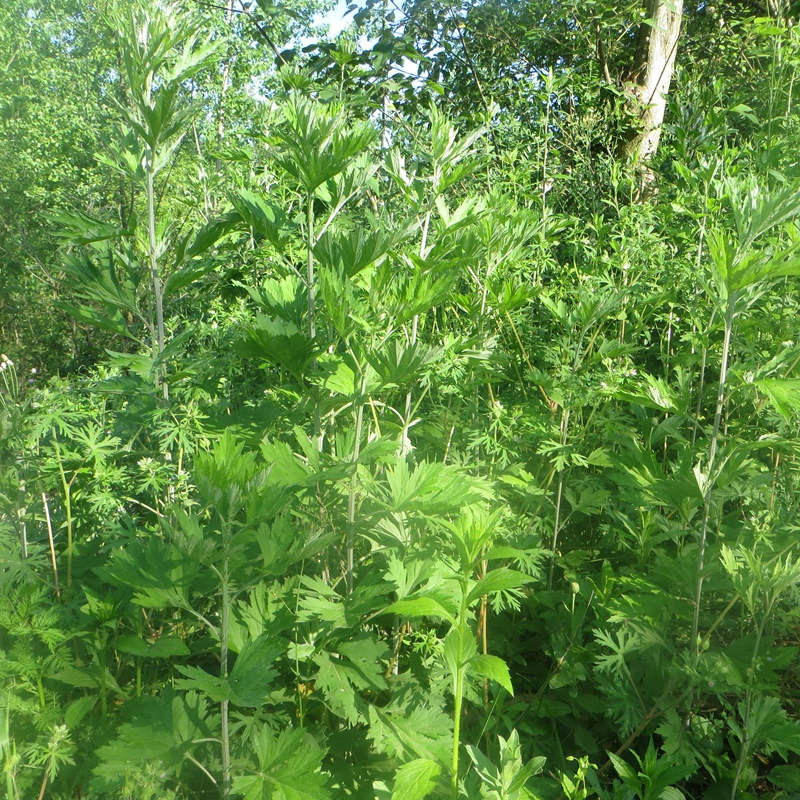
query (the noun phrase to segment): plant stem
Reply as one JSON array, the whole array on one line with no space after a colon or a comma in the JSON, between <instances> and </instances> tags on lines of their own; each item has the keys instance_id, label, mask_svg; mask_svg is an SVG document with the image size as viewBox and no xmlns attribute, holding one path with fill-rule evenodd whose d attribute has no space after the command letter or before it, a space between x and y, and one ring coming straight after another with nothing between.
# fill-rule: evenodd
<instances>
[{"instance_id":1,"label":"plant stem","mask_svg":"<svg viewBox=\"0 0 800 800\"><path fill-rule=\"evenodd\" d=\"M549 570L547 589L552 588L553 577L557 548L558 537L560 525L560 516L564 477L562 469L559 473L556 496L552 542L551 547L552 551ZM562 449L566 446L570 413L570 409L562 409L561 427L560 434L560 441Z\"/></svg>"},{"instance_id":2,"label":"plant stem","mask_svg":"<svg viewBox=\"0 0 800 800\"><path fill-rule=\"evenodd\" d=\"M306 235L307 254L306 277L308 297L307 305L309 338L313 341L316 336L316 324L315 315L316 295L314 257L313 249L314 245L314 210L313 206L314 200L313 192L309 192L307 199L306 221L307 225ZM314 438L318 451L322 451L322 443L319 398L316 395L314 405Z\"/></svg>"},{"instance_id":3,"label":"plant stem","mask_svg":"<svg viewBox=\"0 0 800 800\"><path fill-rule=\"evenodd\" d=\"M61 602L61 596L59 584L58 573L54 544L54 540L51 519L47 500L46 493L42 491L42 500L45 513L50 549L51 559L54 577L54 589L58 601Z\"/></svg>"},{"instance_id":4,"label":"plant stem","mask_svg":"<svg viewBox=\"0 0 800 800\"><path fill-rule=\"evenodd\" d=\"M155 154L152 148L148 148L146 162L146 195L148 222L148 251L155 306L156 324L156 339L154 343L154 358L160 357L165 347L165 337L163 307L163 291L159 275L155 217L154 164ZM160 364L155 376L156 391L161 387L163 399L166 403L169 399L169 393L163 364Z\"/></svg>"},{"instance_id":5,"label":"plant stem","mask_svg":"<svg viewBox=\"0 0 800 800\"><path fill-rule=\"evenodd\" d=\"M749 729L753 695L753 685L755 678L755 668L764 628L772 606L771 601L758 627L754 648L749 671L749 677L746 695L746 705L742 728L743 734L736 772L731 791L731 800L736 800L738 787L747 757L750 744Z\"/></svg>"},{"instance_id":6,"label":"plant stem","mask_svg":"<svg viewBox=\"0 0 800 800\"><path fill-rule=\"evenodd\" d=\"M71 484L78 472L74 473L70 481L67 481L61 457L59 442L54 434L54 447L61 480L64 493L64 504L66 520L67 540L67 559L66 582L68 590L71 586L72 580L72 562L73 536L71 506Z\"/></svg>"},{"instance_id":7,"label":"plant stem","mask_svg":"<svg viewBox=\"0 0 800 800\"><path fill-rule=\"evenodd\" d=\"M691 640L697 656L699 652L698 636L700 607L702 595L703 576L708 527L710 516L710 495L713 470L715 463L721 421L725 398L728 364L730 352L730 344L735 314L736 292L730 292L728 299L725 320L722 359L718 386L717 401L709 453L706 483L703 488L704 504L704 509L699 548L697 578Z\"/></svg>"},{"instance_id":8,"label":"plant stem","mask_svg":"<svg viewBox=\"0 0 800 800\"><path fill-rule=\"evenodd\" d=\"M459 760L460 730L462 706L464 668L461 662L463 657L463 642L459 624L458 649L458 660L454 691L454 713L453 744L451 764L451 786L452 800L458 800L458 774Z\"/></svg>"},{"instance_id":9,"label":"plant stem","mask_svg":"<svg viewBox=\"0 0 800 800\"><path fill-rule=\"evenodd\" d=\"M356 499L358 484L357 465L360 454L360 445L363 423L365 381L362 374L358 392L355 425L353 455L353 471L350 482L348 501L348 522L346 552L347 565L346 580L347 594L352 593L353 589L355 524L355 515Z\"/></svg>"},{"instance_id":10,"label":"plant stem","mask_svg":"<svg viewBox=\"0 0 800 800\"><path fill-rule=\"evenodd\" d=\"M230 622L230 608L231 602L229 576L230 523L226 523L223 533L225 552L221 569L221 606L220 651L220 676L223 681L227 681L228 673L228 641ZM225 800L229 800L231 785L231 770L229 716L229 700L225 698L220 702L221 726L222 772L221 797Z\"/></svg>"}]
</instances>

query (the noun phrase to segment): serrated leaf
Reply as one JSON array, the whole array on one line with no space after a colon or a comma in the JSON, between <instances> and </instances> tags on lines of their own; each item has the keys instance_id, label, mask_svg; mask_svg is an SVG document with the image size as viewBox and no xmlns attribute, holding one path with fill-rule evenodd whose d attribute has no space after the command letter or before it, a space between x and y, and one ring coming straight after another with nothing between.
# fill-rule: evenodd
<instances>
[{"instance_id":1,"label":"serrated leaf","mask_svg":"<svg viewBox=\"0 0 800 800\"><path fill-rule=\"evenodd\" d=\"M484 595L489 595L499 591L506 591L519 589L526 584L532 582L534 578L521 572L504 567L500 567L490 571L473 586L467 597L468 606Z\"/></svg>"},{"instance_id":2,"label":"serrated leaf","mask_svg":"<svg viewBox=\"0 0 800 800\"><path fill-rule=\"evenodd\" d=\"M501 685L512 697L514 693L507 664L501 658L491 655L476 655L468 663L468 669L471 674L492 680Z\"/></svg>"},{"instance_id":3,"label":"serrated leaf","mask_svg":"<svg viewBox=\"0 0 800 800\"><path fill-rule=\"evenodd\" d=\"M235 794L242 795L245 800L329 800L331 796L326 785L327 780L320 769L324 753L312 736L302 729L286 729L276 736L266 725L252 735L251 749L255 752L259 768L251 774L239 775L234 778L232 787Z\"/></svg>"},{"instance_id":4,"label":"serrated leaf","mask_svg":"<svg viewBox=\"0 0 800 800\"><path fill-rule=\"evenodd\" d=\"M69 666L62 669L49 675L48 677L61 683L80 688L99 688L100 684L100 677L95 670L85 669L80 669L76 667Z\"/></svg>"},{"instance_id":5,"label":"serrated leaf","mask_svg":"<svg viewBox=\"0 0 800 800\"><path fill-rule=\"evenodd\" d=\"M167 636L161 637L153 642L149 642L133 635L122 635L113 642L113 647L122 652L140 657L157 658L167 658L180 655L188 655L191 651L180 638Z\"/></svg>"},{"instance_id":6,"label":"serrated leaf","mask_svg":"<svg viewBox=\"0 0 800 800\"><path fill-rule=\"evenodd\" d=\"M429 795L434 788L441 771L441 765L430 759L420 758L409 762L400 767L396 773L394 785L391 796L392 800L422 800Z\"/></svg>"},{"instance_id":7,"label":"serrated leaf","mask_svg":"<svg viewBox=\"0 0 800 800\"><path fill-rule=\"evenodd\" d=\"M173 683L176 688L188 690L195 690L208 697L215 702L219 702L230 699L231 695L230 687L222 678L212 675L199 667L187 665L176 665L176 669L187 678L177 679Z\"/></svg>"},{"instance_id":8,"label":"serrated leaf","mask_svg":"<svg viewBox=\"0 0 800 800\"><path fill-rule=\"evenodd\" d=\"M134 341L139 340L131 334L124 317L119 311L113 310L105 314L86 306L76 306L60 300L56 302L56 306L77 320L109 332L123 336Z\"/></svg>"},{"instance_id":9,"label":"serrated leaf","mask_svg":"<svg viewBox=\"0 0 800 800\"><path fill-rule=\"evenodd\" d=\"M404 617L414 618L417 617L428 617L436 619L444 619L452 622L453 618L449 613L441 604L431 597L414 597L399 600L384 609L384 613L394 613Z\"/></svg>"},{"instance_id":10,"label":"serrated leaf","mask_svg":"<svg viewBox=\"0 0 800 800\"><path fill-rule=\"evenodd\" d=\"M309 476L310 472L303 462L295 456L288 444L281 441L264 441L261 446L261 452L268 469L268 479L269 483L281 486L293 486L303 484Z\"/></svg>"},{"instance_id":11,"label":"serrated leaf","mask_svg":"<svg viewBox=\"0 0 800 800\"><path fill-rule=\"evenodd\" d=\"M425 758L447 766L451 755L452 737L452 719L440 709L418 706L411 709L405 708L379 708L371 704L368 709L369 725L368 738L372 740L377 751L401 760L412 758Z\"/></svg>"},{"instance_id":12,"label":"serrated leaf","mask_svg":"<svg viewBox=\"0 0 800 800\"><path fill-rule=\"evenodd\" d=\"M325 387L331 391L347 397L352 397L355 393L358 382L355 374L352 368L342 361L339 361L334 371L325 380Z\"/></svg>"},{"instance_id":13,"label":"serrated leaf","mask_svg":"<svg viewBox=\"0 0 800 800\"><path fill-rule=\"evenodd\" d=\"M263 237L278 246L286 235L286 221L284 211L269 201L263 196L246 189L240 189L231 196L231 201L242 220L259 238Z\"/></svg>"},{"instance_id":14,"label":"serrated leaf","mask_svg":"<svg viewBox=\"0 0 800 800\"><path fill-rule=\"evenodd\" d=\"M100 762L94 771L94 775L102 780L106 788L117 786L120 779L129 770L150 762L158 763L165 774L177 774L186 755L197 746L196 741L212 735L213 726L219 723L213 717L209 719L205 699L193 692L177 696L172 692L168 691L159 696L146 696L135 699L125 706L123 714L130 720L119 726L115 739L98 749L97 754ZM119 796L106 790L103 796Z\"/></svg>"},{"instance_id":15,"label":"serrated leaf","mask_svg":"<svg viewBox=\"0 0 800 800\"><path fill-rule=\"evenodd\" d=\"M66 707L64 715L64 721L68 728L72 729L76 727L97 702L99 698L95 695L86 695L73 701Z\"/></svg>"},{"instance_id":16,"label":"serrated leaf","mask_svg":"<svg viewBox=\"0 0 800 800\"><path fill-rule=\"evenodd\" d=\"M165 296L170 296L197 280L212 270L215 266L213 262L208 261L204 263L191 264L172 273L167 279L164 286L164 292Z\"/></svg>"},{"instance_id":17,"label":"serrated leaf","mask_svg":"<svg viewBox=\"0 0 800 800\"><path fill-rule=\"evenodd\" d=\"M254 640L248 642L238 655L228 678L231 701L237 705L247 707L257 707L261 705L271 689L270 685L277 672L270 665L285 648L270 635L265 633Z\"/></svg>"},{"instance_id":18,"label":"serrated leaf","mask_svg":"<svg viewBox=\"0 0 800 800\"><path fill-rule=\"evenodd\" d=\"M348 677L358 688L380 691L386 689L386 684L383 661L388 657L389 651L388 645L368 632L363 632L337 646L340 654L346 657L348 664Z\"/></svg>"},{"instance_id":19,"label":"serrated leaf","mask_svg":"<svg viewBox=\"0 0 800 800\"><path fill-rule=\"evenodd\" d=\"M800 410L800 379L763 379L754 382L758 389L766 394L776 411L787 421L791 420L793 414Z\"/></svg>"},{"instance_id":20,"label":"serrated leaf","mask_svg":"<svg viewBox=\"0 0 800 800\"><path fill-rule=\"evenodd\" d=\"M635 772L631 766L616 754L607 751L608 757L620 777L624 780L637 780Z\"/></svg>"},{"instance_id":21,"label":"serrated leaf","mask_svg":"<svg viewBox=\"0 0 800 800\"><path fill-rule=\"evenodd\" d=\"M768 777L769 782L780 788L789 792L800 793L800 766L784 764L776 766L769 772Z\"/></svg>"},{"instance_id":22,"label":"serrated leaf","mask_svg":"<svg viewBox=\"0 0 800 800\"><path fill-rule=\"evenodd\" d=\"M362 711L357 707L357 697L354 689L342 664L335 660L327 653L318 653L312 659L319 669L314 675L314 682L317 689L321 691L331 711L354 725L364 719Z\"/></svg>"}]
</instances>

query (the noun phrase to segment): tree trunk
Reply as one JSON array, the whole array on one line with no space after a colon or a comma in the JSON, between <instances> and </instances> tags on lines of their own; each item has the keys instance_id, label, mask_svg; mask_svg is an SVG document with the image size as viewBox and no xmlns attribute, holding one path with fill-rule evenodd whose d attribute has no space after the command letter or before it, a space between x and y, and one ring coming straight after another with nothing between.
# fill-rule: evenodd
<instances>
[{"instance_id":1,"label":"tree trunk","mask_svg":"<svg viewBox=\"0 0 800 800\"><path fill-rule=\"evenodd\" d=\"M649 164L658 147L675 60L682 16L683 0L647 0L646 16L637 33L637 48L634 63L625 82L628 110L636 121L636 131L623 146L623 153L632 158L641 172L643 195L652 189L655 177Z\"/></svg>"}]
</instances>

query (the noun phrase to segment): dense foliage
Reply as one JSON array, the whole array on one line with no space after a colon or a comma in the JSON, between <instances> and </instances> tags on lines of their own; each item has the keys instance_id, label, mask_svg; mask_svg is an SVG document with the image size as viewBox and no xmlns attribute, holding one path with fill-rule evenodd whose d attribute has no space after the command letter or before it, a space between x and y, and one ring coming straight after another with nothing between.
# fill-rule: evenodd
<instances>
[{"instance_id":1,"label":"dense foliage","mask_svg":"<svg viewBox=\"0 0 800 800\"><path fill-rule=\"evenodd\" d=\"M665 125L647 188L622 146L638 124L624 93L647 3L409 0L404 7L369 0L336 40L321 38L314 18L325 4L174 0L7 0L0 12L2 290L0 306L0 783L8 798L366 800L790 798L800 794L798 471L800 218L797 9L783 3L718 2L687 6Z\"/></svg>"}]
</instances>

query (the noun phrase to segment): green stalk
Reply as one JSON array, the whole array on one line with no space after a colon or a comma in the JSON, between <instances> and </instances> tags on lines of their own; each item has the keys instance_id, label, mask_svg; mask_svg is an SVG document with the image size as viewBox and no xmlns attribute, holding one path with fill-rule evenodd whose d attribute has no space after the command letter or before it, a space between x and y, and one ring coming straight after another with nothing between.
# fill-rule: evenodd
<instances>
[{"instance_id":1,"label":"green stalk","mask_svg":"<svg viewBox=\"0 0 800 800\"><path fill-rule=\"evenodd\" d=\"M54 434L54 447L61 480L64 493L64 506L66 519L67 541L67 556L66 585L68 589L71 587L72 579L73 530L71 507L71 484L78 472L74 473L71 479L67 482L57 438Z\"/></svg>"},{"instance_id":2,"label":"green stalk","mask_svg":"<svg viewBox=\"0 0 800 800\"><path fill-rule=\"evenodd\" d=\"M314 200L313 193L309 192L307 199L307 271L308 305L309 335L311 339L315 338L316 333L315 318L315 277L313 247L314 245L314 219L313 204Z\"/></svg>"},{"instance_id":3,"label":"green stalk","mask_svg":"<svg viewBox=\"0 0 800 800\"><path fill-rule=\"evenodd\" d=\"M101 649L102 656L100 682L100 690L101 712L103 719L108 719L108 688L106 682L107 663L105 646ZM100 654L98 653L98 658Z\"/></svg>"},{"instance_id":4,"label":"green stalk","mask_svg":"<svg viewBox=\"0 0 800 800\"><path fill-rule=\"evenodd\" d=\"M15 777L20 758L17 753L14 739L10 735L10 689L7 693L5 707L0 716L2 727L0 731L0 754L3 758L3 769L6 779L6 792L8 800L18 800Z\"/></svg>"},{"instance_id":5,"label":"green stalk","mask_svg":"<svg viewBox=\"0 0 800 800\"><path fill-rule=\"evenodd\" d=\"M454 702L454 718L453 745L451 765L451 786L452 800L457 800L458 796L458 775L459 759L460 727L462 707L463 681L463 668L460 663L457 669ZM459 636L459 659L462 654L462 648Z\"/></svg>"},{"instance_id":6,"label":"green stalk","mask_svg":"<svg viewBox=\"0 0 800 800\"><path fill-rule=\"evenodd\" d=\"M296 689L298 706L298 722L301 729L304 727L304 714L303 691L301 687L299 663L298 630L297 625L299 614L300 589L305 567L305 559L301 564L295 599L295 603L293 619L293 626L295 649L294 647L295 659L295 677L297 685Z\"/></svg>"},{"instance_id":7,"label":"green stalk","mask_svg":"<svg viewBox=\"0 0 800 800\"><path fill-rule=\"evenodd\" d=\"M405 417L402 432L402 439L400 445L399 451L404 454L405 444L411 422L411 413L413 390L409 389L406 396L405 403ZM431 219L431 210L429 209L426 213L423 225L419 254L423 261L428 255L427 242ZM412 327L409 341L412 346L416 345L418 334L419 318L419 314L415 314L412 320ZM440 179L440 170L437 166L434 170L433 183L436 187Z\"/></svg>"},{"instance_id":8,"label":"green stalk","mask_svg":"<svg viewBox=\"0 0 800 800\"><path fill-rule=\"evenodd\" d=\"M755 668L765 625L774 603L774 597L768 607L758 627L754 648L749 671L749 677L746 695L746 705L742 728L743 734L736 772L731 791L731 800L736 800L738 787L748 754L749 744L749 736L748 732L752 707L753 693L753 685L755 678Z\"/></svg>"},{"instance_id":9,"label":"green stalk","mask_svg":"<svg viewBox=\"0 0 800 800\"><path fill-rule=\"evenodd\" d=\"M463 658L463 621L466 617L467 607L466 608L467 589L463 587L460 613L457 621L458 639L457 664L454 689L454 711L453 744L451 763L451 786L452 800L458 800L458 781L460 734L463 696L464 671Z\"/></svg>"},{"instance_id":10,"label":"green stalk","mask_svg":"<svg viewBox=\"0 0 800 800\"><path fill-rule=\"evenodd\" d=\"M316 300L314 258L313 250L314 244L314 212L313 207L314 199L313 192L309 191L307 199L307 213L306 217L307 225L307 267L306 274L308 297L308 314L309 336L312 342L316 336L315 306ZM314 404L314 440L318 450L322 451L321 423L320 418L319 399L317 395Z\"/></svg>"},{"instance_id":11,"label":"green stalk","mask_svg":"<svg viewBox=\"0 0 800 800\"><path fill-rule=\"evenodd\" d=\"M730 292L728 299L724 327L724 334L722 358L718 387L717 400L707 468L707 482L703 492L704 498L704 509L700 541L695 599L695 604L692 627L692 642L698 656L699 652L698 634L700 606L702 597L703 575L708 528L710 516L710 486L717 450L722 413L725 401L727 375L730 352L730 344L735 314L736 292Z\"/></svg>"},{"instance_id":12,"label":"green stalk","mask_svg":"<svg viewBox=\"0 0 800 800\"><path fill-rule=\"evenodd\" d=\"M229 576L229 550L230 524L226 523L223 533L225 551L221 568L221 605L220 656L220 676L223 681L227 681L228 673L228 639L230 624L230 610L231 602ZM231 781L230 735L229 726L229 701L226 697L220 702L221 724L222 778L221 793L223 800L228 800L230 795Z\"/></svg>"},{"instance_id":13,"label":"green stalk","mask_svg":"<svg viewBox=\"0 0 800 800\"><path fill-rule=\"evenodd\" d=\"M563 492L564 474L563 469L559 473L555 506L554 520L551 550L551 557L548 578L548 589L552 588L552 584L557 550L557 545L560 526L560 518L561 504ZM570 409L562 409L562 417L560 427L560 441L562 449L566 446L570 414Z\"/></svg>"},{"instance_id":14,"label":"green stalk","mask_svg":"<svg viewBox=\"0 0 800 800\"><path fill-rule=\"evenodd\" d=\"M148 252L155 306L156 322L156 335L153 348L154 358L158 358L163 353L165 346L165 336L163 306L163 290L160 279L158 265L155 213L154 168L155 154L153 148L148 148L145 166L147 211L148 219ZM169 399L169 395L163 363L155 373L155 386L157 391L161 387L163 399L166 403Z\"/></svg>"},{"instance_id":15,"label":"green stalk","mask_svg":"<svg viewBox=\"0 0 800 800\"><path fill-rule=\"evenodd\" d=\"M347 565L346 580L347 594L352 593L353 587L354 555L355 525L355 516L356 498L358 485L357 464L360 453L360 445L363 423L365 380L362 374L358 393L355 426L355 438L353 450L353 472L350 482L348 501L348 524L346 550Z\"/></svg>"}]
</instances>

